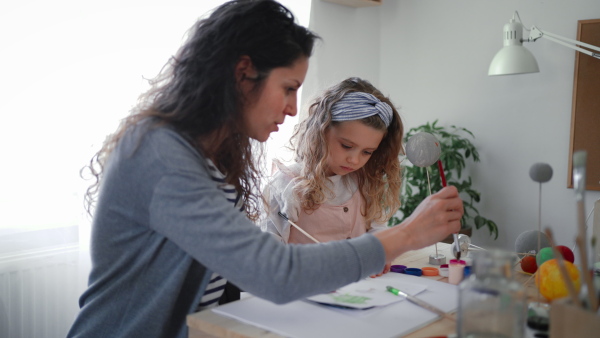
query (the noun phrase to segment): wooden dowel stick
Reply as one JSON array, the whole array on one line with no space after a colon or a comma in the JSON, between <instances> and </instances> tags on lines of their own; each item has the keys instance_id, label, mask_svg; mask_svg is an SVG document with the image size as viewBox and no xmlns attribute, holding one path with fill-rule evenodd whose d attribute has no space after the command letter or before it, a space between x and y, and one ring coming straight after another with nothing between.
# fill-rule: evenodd
<instances>
[{"instance_id":1,"label":"wooden dowel stick","mask_svg":"<svg viewBox=\"0 0 600 338\"><path fill-rule=\"evenodd\" d=\"M581 271L583 275L584 282L586 283L588 294L590 309L595 312L598 307L598 302L594 286L590 272L588 267L587 250L585 250L586 247L581 236L577 236L576 241L581 257L582 266Z\"/></svg>"},{"instance_id":2,"label":"wooden dowel stick","mask_svg":"<svg viewBox=\"0 0 600 338\"><path fill-rule=\"evenodd\" d=\"M523 286L527 286L527 284L536 276L537 270L536 273L531 274L531 275L528 279L523 285Z\"/></svg>"},{"instance_id":3,"label":"wooden dowel stick","mask_svg":"<svg viewBox=\"0 0 600 338\"><path fill-rule=\"evenodd\" d=\"M513 267L515 267L521 263L521 261L527 256L523 256L523 257L519 259Z\"/></svg>"},{"instance_id":4,"label":"wooden dowel stick","mask_svg":"<svg viewBox=\"0 0 600 338\"><path fill-rule=\"evenodd\" d=\"M442 185L445 188L447 185L447 183L444 171L443 165L441 159L438 159L437 163ZM458 237L458 233L454 233L453 236L455 242L456 248L456 257L459 261L461 257L461 249L459 243Z\"/></svg>"}]
</instances>

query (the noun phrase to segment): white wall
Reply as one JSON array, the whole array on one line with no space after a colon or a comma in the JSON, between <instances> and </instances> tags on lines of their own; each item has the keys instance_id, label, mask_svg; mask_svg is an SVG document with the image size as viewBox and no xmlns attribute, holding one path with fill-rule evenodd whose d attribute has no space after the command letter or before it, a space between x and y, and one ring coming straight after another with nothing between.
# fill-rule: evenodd
<instances>
[{"instance_id":1,"label":"white wall","mask_svg":"<svg viewBox=\"0 0 600 338\"><path fill-rule=\"evenodd\" d=\"M321 89L326 82L335 82L349 75L362 76L370 80L399 106L407 129L437 119L444 125L455 124L473 131L481 159L480 163L472 164L470 170L476 187L483 195L478 207L482 215L495 221L500 226L500 236L495 242L484 229L474 232L473 243L486 247L498 247L513 250L516 237L523 231L537 229L539 184L529 178L529 169L536 162L548 163L555 171L552 180L542 185L542 228L552 227L558 244L574 246L576 219L574 191L567 187L571 108L575 52L545 39L525 45L538 59L540 72L535 74L493 77L486 76L491 57L502 47L502 29L517 9L526 27L535 25L550 32L575 39L578 20L600 18L600 2L596 0L529 0L497 1L463 0L445 1L423 0L384 0L382 6L357 9L313 0L310 28L325 38L311 62L306 93ZM600 196L599 191L586 191L586 216Z\"/></svg>"},{"instance_id":2,"label":"white wall","mask_svg":"<svg viewBox=\"0 0 600 338\"><path fill-rule=\"evenodd\" d=\"M317 44L310 62L309 70L303 86L302 102L308 104L311 99L322 90L348 77L357 76L368 79L375 84L379 83L381 29L379 24L380 10L376 7L358 9L317 0L312 0L310 23L310 29L322 38Z\"/></svg>"}]
</instances>

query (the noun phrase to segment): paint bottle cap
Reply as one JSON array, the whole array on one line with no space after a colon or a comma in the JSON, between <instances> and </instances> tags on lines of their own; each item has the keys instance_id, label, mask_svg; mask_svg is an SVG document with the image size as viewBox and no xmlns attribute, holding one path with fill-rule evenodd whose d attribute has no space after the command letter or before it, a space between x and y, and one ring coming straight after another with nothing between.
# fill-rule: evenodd
<instances>
[{"instance_id":1,"label":"paint bottle cap","mask_svg":"<svg viewBox=\"0 0 600 338\"><path fill-rule=\"evenodd\" d=\"M404 273L406 266L404 265L392 265L390 268L391 273L392 272L399 273Z\"/></svg>"},{"instance_id":2,"label":"paint bottle cap","mask_svg":"<svg viewBox=\"0 0 600 338\"><path fill-rule=\"evenodd\" d=\"M422 269L416 268L406 268L404 271L405 275L406 274L417 276L422 276L423 274Z\"/></svg>"},{"instance_id":3,"label":"paint bottle cap","mask_svg":"<svg viewBox=\"0 0 600 338\"><path fill-rule=\"evenodd\" d=\"M426 276L436 276L439 274L439 270L437 268L433 267L423 267L422 270L423 275Z\"/></svg>"}]
</instances>

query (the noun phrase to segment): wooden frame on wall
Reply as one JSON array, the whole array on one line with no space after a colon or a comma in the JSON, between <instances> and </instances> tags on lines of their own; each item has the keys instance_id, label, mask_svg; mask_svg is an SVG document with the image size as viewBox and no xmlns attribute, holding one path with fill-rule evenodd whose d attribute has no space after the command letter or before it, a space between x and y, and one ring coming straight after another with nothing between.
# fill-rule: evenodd
<instances>
[{"instance_id":1,"label":"wooden frame on wall","mask_svg":"<svg viewBox=\"0 0 600 338\"><path fill-rule=\"evenodd\" d=\"M568 168L568 179L567 184L568 188L573 188L573 181L572 177L573 167L572 159L573 153L579 150L587 150L586 179L586 190L600 190L600 60L585 54L576 52L571 123L571 129ZM596 46L600 46L600 18L591 20L578 20L577 40Z\"/></svg>"}]
</instances>

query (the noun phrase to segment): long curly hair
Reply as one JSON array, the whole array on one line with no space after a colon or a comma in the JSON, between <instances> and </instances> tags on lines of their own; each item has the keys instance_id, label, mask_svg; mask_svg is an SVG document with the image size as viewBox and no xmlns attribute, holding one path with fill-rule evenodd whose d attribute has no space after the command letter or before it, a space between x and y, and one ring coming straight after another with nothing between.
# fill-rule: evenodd
<instances>
[{"instance_id":1,"label":"long curly hair","mask_svg":"<svg viewBox=\"0 0 600 338\"><path fill-rule=\"evenodd\" d=\"M309 116L297 126L292 137L291 145L294 150L297 162L301 163L301 171L297 180L296 191L302 208L308 211L317 209L331 192L327 187L326 182L328 178L327 156L329 152L326 133L332 126L343 122L332 121L331 110L333 105L349 92L365 92L373 95L381 101L389 104L393 111L393 119L387 128L379 116L375 115L360 120L363 124L384 132L384 136L379 146L364 166L352 174L356 175L358 188L364 201L364 207L361 211L369 227L372 221L384 223L396 212L400 205L401 171L399 156L404 154L402 142L404 128L398 112L390 100L386 97L368 81L360 78L351 77L328 89L313 101L309 108Z\"/></svg>"},{"instance_id":2,"label":"long curly hair","mask_svg":"<svg viewBox=\"0 0 600 338\"><path fill-rule=\"evenodd\" d=\"M244 96L235 77L235 67L241 56L248 56L258 74L250 94L256 96L260 95L266 79L274 68L292 66L297 59L311 56L314 43L318 36L296 23L293 15L287 8L272 0L233 0L218 7L208 16L198 21L190 30L186 41L174 56L166 64L156 78L150 81L151 88L140 96L138 104L122 122L116 132L108 137L102 147L82 170L88 169L95 180L87 191L85 199L87 211L91 214L98 192L104 166L109 155L130 126L148 118L153 126L171 125L205 156L213 160L218 169L226 175L225 181L233 185L242 196L249 219L257 220L260 206L260 182L261 172L258 160L262 157L263 147L250 139L242 124L243 107L254 98Z\"/></svg>"}]
</instances>

